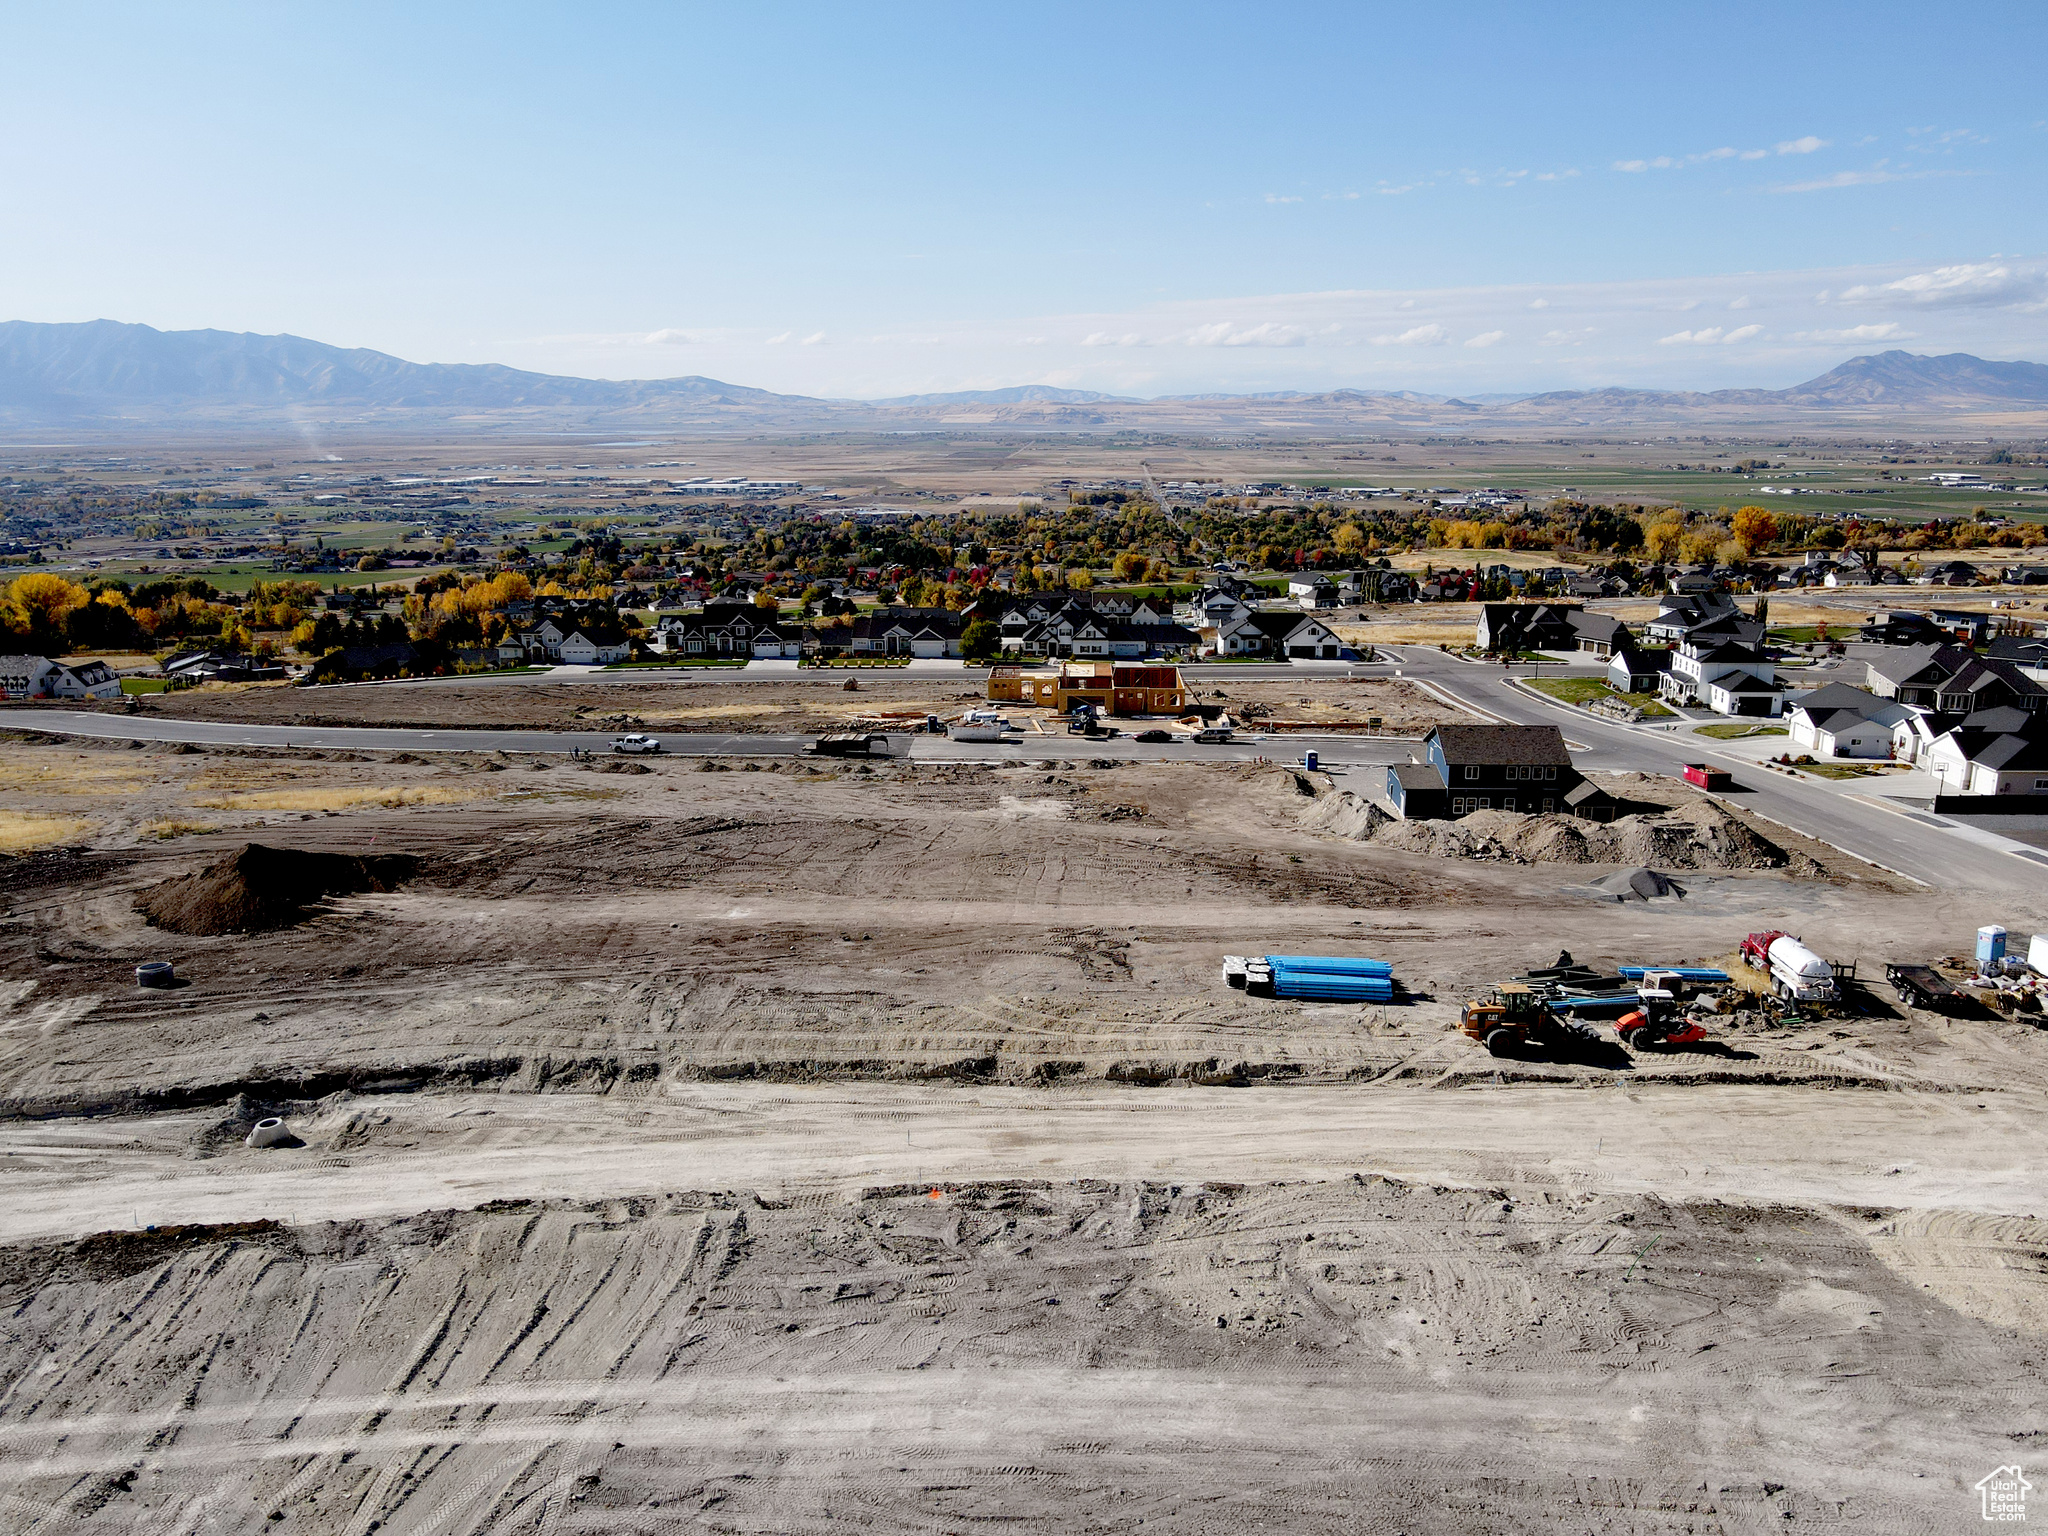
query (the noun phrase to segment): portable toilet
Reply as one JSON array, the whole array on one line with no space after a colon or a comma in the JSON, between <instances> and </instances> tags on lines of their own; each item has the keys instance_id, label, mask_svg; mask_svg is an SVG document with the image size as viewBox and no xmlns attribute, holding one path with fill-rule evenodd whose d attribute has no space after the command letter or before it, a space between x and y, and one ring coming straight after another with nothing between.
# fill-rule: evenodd
<instances>
[{"instance_id":1,"label":"portable toilet","mask_svg":"<svg viewBox=\"0 0 2048 1536\"><path fill-rule=\"evenodd\" d=\"M2002 962L2006 951L2006 930L2000 925L1986 925L1977 931L1976 962L1981 973Z\"/></svg>"},{"instance_id":2,"label":"portable toilet","mask_svg":"<svg viewBox=\"0 0 2048 1536\"><path fill-rule=\"evenodd\" d=\"M1317 771L1319 763L1319 755L1317 749L1309 748L1304 751L1304 767L1310 771Z\"/></svg>"}]
</instances>

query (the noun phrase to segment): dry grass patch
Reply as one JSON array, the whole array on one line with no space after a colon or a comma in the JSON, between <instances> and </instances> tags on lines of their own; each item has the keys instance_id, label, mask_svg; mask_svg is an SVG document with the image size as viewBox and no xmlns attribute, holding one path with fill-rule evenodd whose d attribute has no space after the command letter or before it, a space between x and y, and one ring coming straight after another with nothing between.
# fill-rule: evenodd
<instances>
[{"instance_id":1,"label":"dry grass patch","mask_svg":"<svg viewBox=\"0 0 2048 1536\"><path fill-rule=\"evenodd\" d=\"M174 820L162 820L147 824L138 829L138 837L168 840L187 835L210 832L216 829L211 824Z\"/></svg>"},{"instance_id":2,"label":"dry grass patch","mask_svg":"<svg viewBox=\"0 0 2048 1536\"><path fill-rule=\"evenodd\" d=\"M28 793L85 796L110 796L124 794L155 776L156 766L133 759L99 754L24 752L0 755L0 793Z\"/></svg>"},{"instance_id":3,"label":"dry grass patch","mask_svg":"<svg viewBox=\"0 0 2048 1536\"><path fill-rule=\"evenodd\" d=\"M78 841L94 830L94 823L81 818L0 809L0 854L19 854L54 845Z\"/></svg>"},{"instance_id":4,"label":"dry grass patch","mask_svg":"<svg viewBox=\"0 0 2048 1536\"><path fill-rule=\"evenodd\" d=\"M441 786L390 786L354 785L345 787L286 789L220 795L194 801L196 807L234 811L341 811L370 806L392 809L423 805L450 804L491 796L488 790Z\"/></svg>"}]
</instances>

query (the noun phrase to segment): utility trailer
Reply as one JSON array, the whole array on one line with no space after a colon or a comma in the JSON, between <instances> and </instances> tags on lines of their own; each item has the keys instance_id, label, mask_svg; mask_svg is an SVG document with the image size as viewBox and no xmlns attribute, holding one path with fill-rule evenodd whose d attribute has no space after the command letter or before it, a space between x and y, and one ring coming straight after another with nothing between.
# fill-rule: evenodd
<instances>
[{"instance_id":1,"label":"utility trailer","mask_svg":"<svg viewBox=\"0 0 2048 1536\"><path fill-rule=\"evenodd\" d=\"M842 732L823 735L812 745L804 750L811 755L830 757L868 757L889 755L889 741L886 733Z\"/></svg>"},{"instance_id":2,"label":"utility trailer","mask_svg":"<svg viewBox=\"0 0 2048 1536\"><path fill-rule=\"evenodd\" d=\"M1931 967L1925 965L1890 963L1885 968L1886 978L1900 1001L1919 1008L1940 1012L1948 1011L1962 1000L1963 995Z\"/></svg>"}]
</instances>

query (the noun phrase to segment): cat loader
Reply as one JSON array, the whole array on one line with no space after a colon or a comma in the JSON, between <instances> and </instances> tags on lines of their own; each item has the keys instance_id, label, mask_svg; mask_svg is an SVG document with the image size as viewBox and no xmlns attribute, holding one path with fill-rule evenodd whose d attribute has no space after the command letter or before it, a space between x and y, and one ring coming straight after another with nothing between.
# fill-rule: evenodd
<instances>
[{"instance_id":1,"label":"cat loader","mask_svg":"<svg viewBox=\"0 0 2048 1536\"><path fill-rule=\"evenodd\" d=\"M1460 1013L1459 1029L1473 1041L1484 1045L1494 1056L1509 1057L1528 1053L1534 1049L1549 1050L1582 1046L1600 1037L1562 1018L1524 982L1506 982L1496 985L1492 999L1468 1001Z\"/></svg>"}]
</instances>

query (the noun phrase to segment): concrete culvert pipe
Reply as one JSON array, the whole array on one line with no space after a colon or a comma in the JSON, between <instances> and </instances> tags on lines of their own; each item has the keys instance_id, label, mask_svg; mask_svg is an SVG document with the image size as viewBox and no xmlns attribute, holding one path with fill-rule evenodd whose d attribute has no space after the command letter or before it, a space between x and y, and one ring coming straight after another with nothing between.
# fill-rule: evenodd
<instances>
[{"instance_id":1,"label":"concrete culvert pipe","mask_svg":"<svg viewBox=\"0 0 2048 1536\"><path fill-rule=\"evenodd\" d=\"M261 1149L280 1145L293 1139L283 1118L272 1117L263 1119L257 1122L245 1140L245 1145L250 1148Z\"/></svg>"},{"instance_id":2,"label":"concrete culvert pipe","mask_svg":"<svg viewBox=\"0 0 2048 1536\"><path fill-rule=\"evenodd\" d=\"M175 976L173 963L158 961L138 964L135 971L137 985L141 987L165 987L171 985Z\"/></svg>"}]
</instances>

